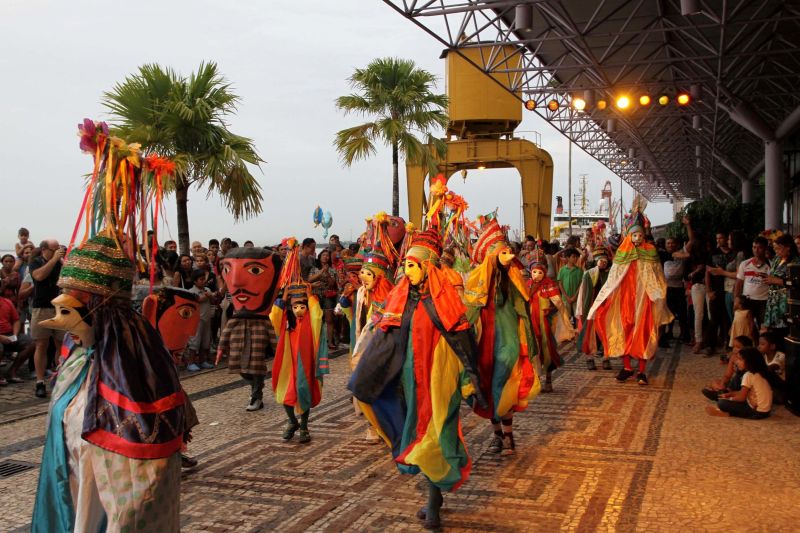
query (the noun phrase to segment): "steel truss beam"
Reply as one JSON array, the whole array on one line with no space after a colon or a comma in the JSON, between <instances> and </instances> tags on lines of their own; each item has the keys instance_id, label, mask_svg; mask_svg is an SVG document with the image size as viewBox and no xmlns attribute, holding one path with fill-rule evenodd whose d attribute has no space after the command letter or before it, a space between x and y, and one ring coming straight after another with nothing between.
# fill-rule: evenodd
<instances>
[{"instance_id":1,"label":"steel truss beam","mask_svg":"<svg viewBox=\"0 0 800 533\"><path fill-rule=\"evenodd\" d=\"M695 198L701 195L701 180L707 187L716 186L726 194L738 188L739 179L719 163L718 153L740 168L751 168L764 158L761 141L732 121L717 103L730 104L728 96L745 99L775 128L800 102L800 10L793 0L723 0L714 3L704 2L701 15L681 16L679 0L480 0L382 0L454 52L481 47L480 60L469 62L489 75L522 100L536 101L536 113L651 200ZM692 85L699 87L701 97L682 109L672 103L662 108L655 103L657 96L691 90ZM653 100L649 107L622 112L612 106L616 97L626 92L634 99L646 92ZM606 110L573 111L570 107L572 99L592 89L595 100L607 100ZM515 27L515 8L522 3L531 5L533 16L531 28ZM554 112L546 106L552 99L560 104ZM701 130L693 129L694 115L699 116ZM613 132L607 128L609 119L614 119Z\"/></svg>"}]
</instances>

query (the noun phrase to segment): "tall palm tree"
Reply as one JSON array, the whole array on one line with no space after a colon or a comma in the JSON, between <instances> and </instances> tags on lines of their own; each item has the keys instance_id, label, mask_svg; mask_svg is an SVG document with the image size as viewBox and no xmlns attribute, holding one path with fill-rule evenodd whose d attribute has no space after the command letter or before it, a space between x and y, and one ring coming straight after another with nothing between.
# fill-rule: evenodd
<instances>
[{"instance_id":1,"label":"tall palm tree","mask_svg":"<svg viewBox=\"0 0 800 533\"><path fill-rule=\"evenodd\" d=\"M233 93L229 84L219 73L215 62L202 63L194 74L187 78L179 75L171 69L154 64L145 64L103 96L103 103L113 116L112 133L132 142L140 142L145 153L155 152L172 158L176 163L176 178L174 187L177 209L179 246L182 253L189 253L188 194L190 187L205 188L208 196L213 192L218 194L236 220L257 215L262 211L261 187L248 168L248 164L257 166L263 161L257 153L252 140L232 133L225 122L226 117L235 112L239 97Z\"/></svg>"},{"instance_id":2,"label":"tall palm tree","mask_svg":"<svg viewBox=\"0 0 800 533\"><path fill-rule=\"evenodd\" d=\"M401 152L405 159L428 167L432 175L436 173L436 158L443 158L447 148L446 143L432 134L431 129L446 128L448 120L446 112L447 95L432 93L436 83L435 75L417 67L413 61L395 58L380 58L373 60L365 69L357 69L349 79L350 84L356 93L336 98L336 107L347 114L354 113L371 118L370 122L339 131L336 135L334 144L346 166L376 153L375 143L379 141L391 146L393 171L392 214L399 217L399 156ZM425 138L423 142L414 134L418 134Z\"/></svg>"}]
</instances>

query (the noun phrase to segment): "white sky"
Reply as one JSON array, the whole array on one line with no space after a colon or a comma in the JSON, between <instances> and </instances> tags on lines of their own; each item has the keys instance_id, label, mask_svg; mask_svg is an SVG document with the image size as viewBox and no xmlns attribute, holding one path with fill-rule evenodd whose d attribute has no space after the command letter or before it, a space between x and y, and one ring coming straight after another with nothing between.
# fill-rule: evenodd
<instances>
[{"instance_id":1,"label":"white sky","mask_svg":"<svg viewBox=\"0 0 800 533\"><path fill-rule=\"evenodd\" d=\"M217 199L193 190L190 194L189 210L191 239L205 240L229 236L240 242L250 238L258 245L271 244L288 235L321 239L322 228L313 229L312 213L317 203L333 214L333 231L346 240L363 230L365 216L391 208L391 162L388 148L349 169L342 168L332 144L335 131L358 123L358 117L345 117L334 108L334 98L349 92L346 80L354 68L366 66L373 58L387 56L408 58L440 77L439 89L444 92L444 61L439 59L441 45L379 0L322 0L298 2L213 1L207 0L141 1L131 4L82 0L4 0L0 6L0 156L0 250L12 247L19 226L29 227L33 242L50 237L68 241L82 197L82 176L91 170L90 158L78 150L77 124L85 117L105 120L100 95L146 62L156 62L188 75L202 60L215 60L242 100L238 114L229 120L232 131L253 138L265 164L254 172L262 185L265 207L261 216L236 224ZM515 171L510 170L471 171L465 184L456 175L450 186L470 203L472 216L500 207L499 221L515 228L519 225L519 182ZM554 159L554 194L567 198L567 140L534 113L526 113L519 129L540 131L543 147ZM616 197L619 193L619 178L578 148L573 149L573 188L577 188L579 174L589 175L589 199L594 209L604 182L611 179ZM647 211L655 225L670 221L672 213L670 204L651 204ZM167 200L170 236L178 238L172 197ZM401 215L407 216L404 177L401 173ZM632 189L624 185L624 204L630 205Z\"/></svg>"}]
</instances>

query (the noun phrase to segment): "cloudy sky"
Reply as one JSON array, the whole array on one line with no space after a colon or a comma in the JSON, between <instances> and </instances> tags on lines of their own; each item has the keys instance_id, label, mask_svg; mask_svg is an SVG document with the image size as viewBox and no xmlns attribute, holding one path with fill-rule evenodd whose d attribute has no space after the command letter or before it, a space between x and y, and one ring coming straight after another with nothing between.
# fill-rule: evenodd
<instances>
[{"instance_id":1,"label":"cloudy sky","mask_svg":"<svg viewBox=\"0 0 800 533\"><path fill-rule=\"evenodd\" d=\"M0 250L12 246L19 226L29 227L34 242L49 236L68 241L81 199L82 176L91 170L91 159L78 150L77 124L84 117L107 119L99 97L143 63L156 62L188 74L202 61L215 61L242 99L238 114L229 120L232 131L252 138L266 164L255 171L264 191L263 214L236 224L217 199L197 190L190 193L189 214L192 240L229 236L241 242L249 238L259 244L271 244L288 235L321 237L321 228L314 229L310 218L317 204L333 213L333 230L345 239L362 232L365 216L391 208L391 166L389 149L382 149L375 157L343 169L331 144L335 131L357 123L358 118L342 116L333 105L335 97L350 92L346 80L354 68L366 66L373 58L387 56L408 58L440 77L439 89L444 92L444 61L439 59L441 45L379 0L309 0L302 2L208 1L140 1L133 4L79 0L4 0L0 6L0 115L4 124L0 131ZM469 201L472 215L500 208L500 221L515 228L519 225L520 188L517 175L512 170L472 171L465 183L454 178L450 186ZM519 130L541 132L542 147L552 154L555 168L554 195L567 196L567 140L536 115L528 112ZM620 179L579 149L573 149L573 175L575 187L580 174L588 175L591 206L596 206L603 183L610 179L618 196ZM671 219L670 204L652 204L647 210L655 225ZM177 238L173 202L169 199L168 223L170 236ZM401 174L401 215L407 215L403 178ZM625 204L629 206L633 192L626 184L623 190Z\"/></svg>"}]
</instances>

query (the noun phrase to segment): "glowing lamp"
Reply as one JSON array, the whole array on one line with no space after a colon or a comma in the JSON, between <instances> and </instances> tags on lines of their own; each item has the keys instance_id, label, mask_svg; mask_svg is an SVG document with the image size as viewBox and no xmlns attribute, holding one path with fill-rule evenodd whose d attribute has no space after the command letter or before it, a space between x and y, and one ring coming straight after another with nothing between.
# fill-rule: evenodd
<instances>
[{"instance_id":1,"label":"glowing lamp","mask_svg":"<svg viewBox=\"0 0 800 533\"><path fill-rule=\"evenodd\" d=\"M537 105L535 100L531 99L526 101L525 101L524 105L527 110L529 111L533 111L536 109Z\"/></svg>"},{"instance_id":2,"label":"glowing lamp","mask_svg":"<svg viewBox=\"0 0 800 533\"><path fill-rule=\"evenodd\" d=\"M641 95L639 99L639 102L641 106L646 106L650 104L651 103L651 99L649 95Z\"/></svg>"},{"instance_id":3,"label":"glowing lamp","mask_svg":"<svg viewBox=\"0 0 800 533\"><path fill-rule=\"evenodd\" d=\"M478 163L477 168L479 170L484 170L486 169L486 165L485 164L481 162L482 163Z\"/></svg>"},{"instance_id":4,"label":"glowing lamp","mask_svg":"<svg viewBox=\"0 0 800 533\"><path fill-rule=\"evenodd\" d=\"M668 104L669 102L669 97L665 95L663 95L659 97L658 101L660 105L664 106Z\"/></svg>"},{"instance_id":5,"label":"glowing lamp","mask_svg":"<svg viewBox=\"0 0 800 533\"><path fill-rule=\"evenodd\" d=\"M583 99L579 97L573 99L572 104L573 108L578 111L583 111L586 107L586 101Z\"/></svg>"},{"instance_id":6,"label":"glowing lamp","mask_svg":"<svg viewBox=\"0 0 800 533\"><path fill-rule=\"evenodd\" d=\"M559 103L554 99L549 102L548 102L547 106L549 110L554 112L558 110L559 107Z\"/></svg>"},{"instance_id":7,"label":"glowing lamp","mask_svg":"<svg viewBox=\"0 0 800 533\"><path fill-rule=\"evenodd\" d=\"M630 105L630 98L626 96L620 96L616 101L616 107L623 110L627 109Z\"/></svg>"},{"instance_id":8,"label":"glowing lamp","mask_svg":"<svg viewBox=\"0 0 800 533\"><path fill-rule=\"evenodd\" d=\"M601 100L598 101L596 107L598 108L596 109L602 110L606 109L607 105L607 103L606 101L601 99Z\"/></svg>"},{"instance_id":9,"label":"glowing lamp","mask_svg":"<svg viewBox=\"0 0 800 533\"><path fill-rule=\"evenodd\" d=\"M685 93L679 93L676 98L677 103L682 106L689 104L691 99L689 94Z\"/></svg>"}]
</instances>

